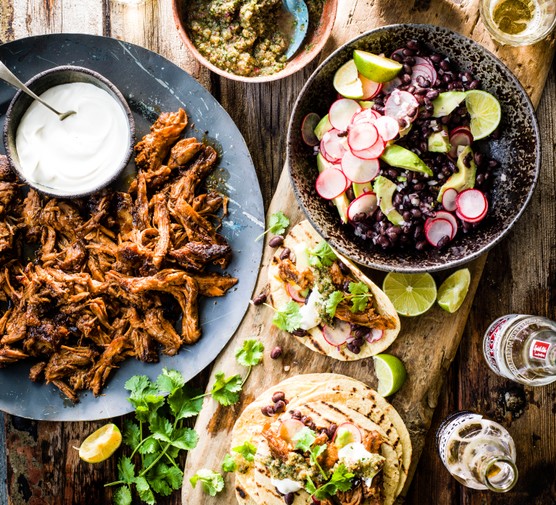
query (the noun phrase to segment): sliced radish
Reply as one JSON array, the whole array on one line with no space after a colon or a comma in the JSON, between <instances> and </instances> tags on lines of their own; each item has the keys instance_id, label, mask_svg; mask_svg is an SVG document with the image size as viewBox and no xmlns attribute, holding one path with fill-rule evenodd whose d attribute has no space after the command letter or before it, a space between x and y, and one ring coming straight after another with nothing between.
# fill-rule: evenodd
<instances>
[{"instance_id":1,"label":"sliced radish","mask_svg":"<svg viewBox=\"0 0 556 505\"><path fill-rule=\"evenodd\" d=\"M359 73L359 78L362 84L363 88L363 94L364 100L368 100L373 98L381 91L382 87L382 83L377 83L371 80L366 78Z\"/></svg>"},{"instance_id":2,"label":"sliced radish","mask_svg":"<svg viewBox=\"0 0 556 505\"><path fill-rule=\"evenodd\" d=\"M362 214L364 214L368 217L374 214L377 209L378 205L378 201L375 193L371 192L366 192L361 195L353 200L350 204L347 211L347 216L350 221L354 221L355 216Z\"/></svg>"},{"instance_id":3,"label":"sliced radish","mask_svg":"<svg viewBox=\"0 0 556 505\"><path fill-rule=\"evenodd\" d=\"M357 101L350 99L343 98L335 101L331 106L329 110L329 121L336 130L346 131L354 115L361 110L361 107Z\"/></svg>"},{"instance_id":4,"label":"sliced radish","mask_svg":"<svg viewBox=\"0 0 556 505\"><path fill-rule=\"evenodd\" d=\"M316 191L323 199L331 200L341 195L349 186L349 182L348 180L342 171L335 168L328 168L319 174L316 181Z\"/></svg>"},{"instance_id":5,"label":"sliced radish","mask_svg":"<svg viewBox=\"0 0 556 505\"><path fill-rule=\"evenodd\" d=\"M375 144L375 143L378 138L378 132L376 127L372 124L365 122L359 122L361 123L350 125L348 133L348 144L351 150L360 150L367 149Z\"/></svg>"},{"instance_id":6,"label":"sliced radish","mask_svg":"<svg viewBox=\"0 0 556 505\"><path fill-rule=\"evenodd\" d=\"M427 240L433 247L437 247L439 242L445 237L447 236L450 240L453 235L453 228L451 223L447 219L435 218L428 218L425 223L425 235Z\"/></svg>"},{"instance_id":7,"label":"sliced radish","mask_svg":"<svg viewBox=\"0 0 556 505\"><path fill-rule=\"evenodd\" d=\"M302 303L304 303L306 299L301 293L301 288L298 286L288 283L286 285L286 290L291 298L296 301Z\"/></svg>"},{"instance_id":8,"label":"sliced radish","mask_svg":"<svg viewBox=\"0 0 556 505\"><path fill-rule=\"evenodd\" d=\"M321 151L326 160L332 163L338 163L347 149L347 136L337 129L332 129L325 133L322 138L320 145Z\"/></svg>"},{"instance_id":9,"label":"sliced radish","mask_svg":"<svg viewBox=\"0 0 556 505\"><path fill-rule=\"evenodd\" d=\"M364 183L369 182L377 176L380 170L380 166L377 159L363 159L356 156L349 151L347 151L342 158L341 167L344 174L350 181L361 184Z\"/></svg>"},{"instance_id":10,"label":"sliced radish","mask_svg":"<svg viewBox=\"0 0 556 505\"><path fill-rule=\"evenodd\" d=\"M486 215L488 208L488 201L485 195L480 190L474 189L468 189L459 193L456 198L456 215L464 221L473 223L482 220Z\"/></svg>"},{"instance_id":11,"label":"sliced radish","mask_svg":"<svg viewBox=\"0 0 556 505\"><path fill-rule=\"evenodd\" d=\"M370 108L363 108L362 110L355 114L352 120L352 125L363 123L369 123L373 124L375 120L382 116L381 114L374 110Z\"/></svg>"},{"instance_id":12,"label":"sliced radish","mask_svg":"<svg viewBox=\"0 0 556 505\"><path fill-rule=\"evenodd\" d=\"M445 210L452 212L456 210L456 198L458 194L457 190L453 188L449 188L444 191L442 198L442 204Z\"/></svg>"},{"instance_id":13,"label":"sliced radish","mask_svg":"<svg viewBox=\"0 0 556 505\"><path fill-rule=\"evenodd\" d=\"M297 419L287 419L282 421L278 429L278 433L280 437L287 442L293 445L294 440L295 436L306 426L299 420Z\"/></svg>"},{"instance_id":14,"label":"sliced radish","mask_svg":"<svg viewBox=\"0 0 556 505\"><path fill-rule=\"evenodd\" d=\"M380 138L378 138L374 145L367 149L361 150L353 150L352 152L356 157L367 160L371 160L376 159L380 157L384 151L385 147L385 142Z\"/></svg>"},{"instance_id":15,"label":"sliced radish","mask_svg":"<svg viewBox=\"0 0 556 505\"><path fill-rule=\"evenodd\" d=\"M383 83L383 86L382 91L384 95L388 95L390 93L395 89L399 88L402 84L402 82L400 78L396 77L390 81Z\"/></svg>"},{"instance_id":16,"label":"sliced radish","mask_svg":"<svg viewBox=\"0 0 556 505\"><path fill-rule=\"evenodd\" d=\"M347 340L350 335L351 331L351 325L344 321L339 320L335 320L334 325L325 325L322 329L325 340L331 345L337 347L343 345Z\"/></svg>"},{"instance_id":17,"label":"sliced radish","mask_svg":"<svg viewBox=\"0 0 556 505\"><path fill-rule=\"evenodd\" d=\"M386 141L393 140L399 133L400 129L399 124L397 120L391 117L387 116L382 116L377 118L374 124L379 134L385 142Z\"/></svg>"},{"instance_id":18,"label":"sliced radish","mask_svg":"<svg viewBox=\"0 0 556 505\"><path fill-rule=\"evenodd\" d=\"M448 220L451 223L453 230L452 234L450 238L453 239L456 234L458 229L458 225L457 221L455 217L451 212L443 211L437 211L435 217Z\"/></svg>"},{"instance_id":19,"label":"sliced radish","mask_svg":"<svg viewBox=\"0 0 556 505\"><path fill-rule=\"evenodd\" d=\"M337 428L333 438L334 443L339 439L343 441L343 446L352 443L361 443L362 439L362 434L359 428L354 424L350 422L341 423Z\"/></svg>"},{"instance_id":20,"label":"sliced radish","mask_svg":"<svg viewBox=\"0 0 556 505\"><path fill-rule=\"evenodd\" d=\"M386 116L392 117L397 120L399 119L412 118L414 119L415 112L419 105L415 97L411 93L394 89L385 103L385 108L384 112Z\"/></svg>"},{"instance_id":21,"label":"sliced radish","mask_svg":"<svg viewBox=\"0 0 556 505\"><path fill-rule=\"evenodd\" d=\"M306 115L302 122L301 129L301 133L303 141L308 145L312 147L319 145L320 142L316 135L314 131L316 127L320 121L320 116L312 111Z\"/></svg>"},{"instance_id":22,"label":"sliced radish","mask_svg":"<svg viewBox=\"0 0 556 505\"><path fill-rule=\"evenodd\" d=\"M458 148L461 147L470 146L473 141L473 136L469 128L465 126L461 126L454 129L450 132L449 140L451 145L451 148L448 154L454 159L458 157Z\"/></svg>"},{"instance_id":23,"label":"sliced radish","mask_svg":"<svg viewBox=\"0 0 556 505\"><path fill-rule=\"evenodd\" d=\"M383 336L383 330L377 328L373 328L370 332L366 339L368 343L373 343L380 340Z\"/></svg>"}]
</instances>

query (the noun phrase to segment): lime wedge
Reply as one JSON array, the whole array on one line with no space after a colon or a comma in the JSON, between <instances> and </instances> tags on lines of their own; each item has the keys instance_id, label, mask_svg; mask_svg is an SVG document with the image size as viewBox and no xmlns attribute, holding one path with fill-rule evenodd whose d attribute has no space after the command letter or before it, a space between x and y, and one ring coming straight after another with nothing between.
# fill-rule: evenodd
<instances>
[{"instance_id":1,"label":"lime wedge","mask_svg":"<svg viewBox=\"0 0 556 505\"><path fill-rule=\"evenodd\" d=\"M395 78L402 68L403 65L391 59L365 51L358 50L354 50L353 58L358 71L366 78L378 83L387 82Z\"/></svg>"},{"instance_id":2,"label":"lime wedge","mask_svg":"<svg viewBox=\"0 0 556 505\"><path fill-rule=\"evenodd\" d=\"M406 370L402 361L395 356L387 354L377 354L373 358L375 370L378 380L378 387L377 391L380 395L385 397L393 394L401 388L405 381L407 374Z\"/></svg>"},{"instance_id":3,"label":"lime wedge","mask_svg":"<svg viewBox=\"0 0 556 505\"><path fill-rule=\"evenodd\" d=\"M465 268L457 271L450 275L441 285L438 291L438 304L445 310L450 313L453 313L459 309L466 297L470 284L471 277L469 269Z\"/></svg>"},{"instance_id":4,"label":"lime wedge","mask_svg":"<svg viewBox=\"0 0 556 505\"><path fill-rule=\"evenodd\" d=\"M337 92L346 98L357 99L363 98L364 93L363 86L353 59L352 59L340 67L335 73L333 81L333 85Z\"/></svg>"},{"instance_id":5,"label":"lime wedge","mask_svg":"<svg viewBox=\"0 0 556 505\"><path fill-rule=\"evenodd\" d=\"M470 128L474 140L482 139L488 136L498 127L501 119L501 107L499 102L494 96L487 92L480 90L472 90L467 92L465 100L467 109L471 117Z\"/></svg>"},{"instance_id":6,"label":"lime wedge","mask_svg":"<svg viewBox=\"0 0 556 505\"><path fill-rule=\"evenodd\" d=\"M394 272L390 272L386 276L383 283L383 290L390 299L396 310L400 315L408 317L416 316L424 313L430 309L435 302L437 293L435 281L431 275L427 273L417 274L407 274Z\"/></svg>"},{"instance_id":7,"label":"lime wedge","mask_svg":"<svg viewBox=\"0 0 556 505\"><path fill-rule=\"evenodd\" d=\"M80 458L84 461L90 463L98 463L104 461L113 454L120 445L122 440L121 432L116 425L110 423L101 427L86 438L78 449Z\"/></svg>"}]
</instances>

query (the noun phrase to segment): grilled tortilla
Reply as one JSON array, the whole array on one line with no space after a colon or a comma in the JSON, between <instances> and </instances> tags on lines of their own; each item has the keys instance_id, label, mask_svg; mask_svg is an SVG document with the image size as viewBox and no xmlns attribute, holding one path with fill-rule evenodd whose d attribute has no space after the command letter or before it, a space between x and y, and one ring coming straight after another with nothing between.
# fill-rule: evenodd
<instances>
[{"instance_id":1,"label":"grilled tortilla","mask_svg":"<svg viewBox=\"0 0 556 505\"><path fill-rule=\"evenodd\" d=\"M277 249L269 266L268 273L271 303L275 309L279 310L286 306L293 299L303 305L303 296L298 293L309 293L317 289L318 279L325 279L329 292L345 290L345 284L360 282L367 286L371 295L364 311L353 311L349 301L349 294L346 293L346 301L338 305L332 321L325 321L326 315L322 302L317 309L325 316L313 328L304 328L308 331L303 335L292 333L293 337L314 351L331 357L338 360L347 361L363 359L382 352L390 346L396 338L400 329L400 319L391 302L384 292L349 261L335 252L337 258L331 266L318 269L310 265L307 257L323 240L306 220L294 226L285 238L283 246ZM340 345L333 345L325 336L325 326L339 328L342 324L344 328L355 327L378 331L378 338L369 336L363 340L358 352L352 352L354 347L349 348L348 343L352 336ZM284 249L290 249L289 257L284 258ZM323 298L330 294L325 292Z\"/></svg>"}]
</instances>

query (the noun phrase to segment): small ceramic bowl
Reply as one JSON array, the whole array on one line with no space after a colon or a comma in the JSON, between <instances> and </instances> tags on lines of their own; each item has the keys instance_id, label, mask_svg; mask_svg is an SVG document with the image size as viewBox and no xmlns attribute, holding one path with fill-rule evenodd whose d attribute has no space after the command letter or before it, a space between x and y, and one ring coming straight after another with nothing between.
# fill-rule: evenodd
<instances>
[{"instance_id":1,"label":"small ceramic bowl","mask_svg":"<svg viewBox=\"0 0 556 505\"><path fill-rule=\"evenodd\" d=\"M320 234L329 240L330 244L340 252L359 264L384 271L417 272L444 270L469 262L491 248L506 235L521 215L530 200L538 178L540 162L540 139L534 110L528 96L516 78L506 66L490 52L470 39L443 28L430 25L408 25L386 26L366 33L340 47L321 64L309 79L297 99L290 119L287 156L292 184L298 201L308 218ZM332 83L336 70L351 58L355 48L389 55L412 39L420 41L438 53L445 55L463 71L471 70L480 81L482 89L491 93L500 101L502 111L501 134L497 140L491 137L476 142L479 151L500 162L501 166L496 171L487 216L476 229L467 234L460 233L443 249L432 248L422 251L411 249L384 250L369 240L364 241L355 236L352 225L341 225L336 208L316 194L315 183L318 173L313 149L304 144L301 135L301 125L304 117L311 111L324 116L337 96Z\"/></svg>"},{"instance_id":2,"label":"small ceramic bowl","mask_svg":"<svg viewBox=\"0 0 556 505\"><path fill-rule=\"evenodd\" d=\"M5 151L11 166L22 180L39 191L50 196L70 198L82 197L93 193L115 181L128 164L132 154L135 141L135 124L132 113L124 97L114 84L97 72L86 68L68 65L53 68L38 74L25 83L35 94L40 95L52 87L63 84L80 82L92 84L107 92L119 105L127 118L128 134L126 141L127 148L123 159L115 161L114 165L110 170L98 177L98 182L91 186L85 191L74 191L70 188L56 188L45 186L27 179L22 169L16 146L16 135L21 119L34 100L24 92L18 91L12 100L6 114L3 136Z\"/></svg>"},{"instance_id":3,"label":"small ceramic bowl","mask_svg":"<svg viewBox=\"0 0 556 505\"><path fill-rule=\"evenodd\" d=\"M201 54L189 36L187 25L187 0L172 0L175 24L184 43L188 49L199 62L210 70L222 76L232 80L253 83L269 82L284 78L300 70L313 60L320 52L324 46L332 30L336 15L338 0L324 0L323 12L320 19L316 24L316 28L308 33L304 42L294 56L290 59L282 70L270 75L248 77L235 74L217 67Z\"/></svg>"}]
</instances>

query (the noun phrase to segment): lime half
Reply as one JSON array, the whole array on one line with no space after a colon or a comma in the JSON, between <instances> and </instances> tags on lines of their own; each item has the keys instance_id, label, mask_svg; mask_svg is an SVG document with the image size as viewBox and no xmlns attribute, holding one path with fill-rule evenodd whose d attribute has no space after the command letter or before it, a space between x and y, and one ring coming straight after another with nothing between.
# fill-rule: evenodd
<instances>
[{"instance_id":1,"label":"lime half","mask_svg":"<svg viewBox=\"0 0 556 505\"><path fill-rule=\"evenodd\" d=\"M378 83L381 83L389 81L395 78L403 67L403 65L391 59L365 51L359 50L354 50L353 54L353 58L358 71L366 78Z\"/></svg>"},{"instance_id":2,"label":"lime half","mask_svg":"<svg viewBox=\"0 0 556 505\"><path fill-rule=\"evenodd\" d=\"M482 139L488 136L496 129L500 122L501 118L501 107L499 102L494 96L487 92L480 90L472 90L467 92L465 100L466 106L471 118L470 127L474 140Z\"/></svg>"},{"instance_id":3,"label":"lime half","mask_svg":"<svg viewBox=\"0 0 556 505\"><path fill-rule=\"evenodd\" d=\"M383 284L383 290L390 299L396 310L400 315L408 317L416 316L422 314L430 309L435 302L437 293L435 281L431 275L427 273L417 274L408 274L391 272L385 276Z\"/></svg>"},{"instance_id":4,"label":"lime half","mask_svg":"<svg viewBox=\"0 0 556 505\"><path fill-rule=\"evenodd\" d=\"M86 438L78 449L80 458L84 461L90 463L98 463L104 461L113 454L120 445L122 440L121 432L116 425L110 423L101 427Z\"/></svg>"},{"instance_id":5,"label":"lime half","mask_svg":"<svg viewBox=\"0 0 556 505\"><path fill-rule=\"evenodd\" d=\"M457 271L450 275L441 285L438 291L438 304L445 310L450 313L457 311L461 306L467 294L470 284L471 277L469 269L465 268Z\"/></svg>"},{"instance_id":6,"label":"lime half","mask_svg":"<svg viewBox=\"0 0 556 505\"><path fill-rule=\"evenodd\" d=\"M405 367L402 361L395 356L387 354L378 354L373 357L375 370L378 380L378 388L377 392L382 396L388 396L395 393L401 388L405 381L407 374Z\"/></svg>"}]
</instances>

